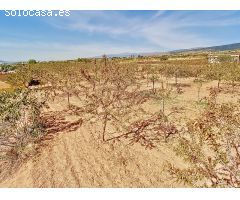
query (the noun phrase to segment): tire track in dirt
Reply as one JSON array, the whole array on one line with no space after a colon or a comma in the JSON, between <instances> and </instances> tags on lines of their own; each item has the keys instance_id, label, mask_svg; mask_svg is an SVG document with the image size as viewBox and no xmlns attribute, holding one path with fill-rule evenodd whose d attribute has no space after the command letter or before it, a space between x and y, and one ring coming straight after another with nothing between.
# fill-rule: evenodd
<instances>
[{"instance_id":1,"label":"tire track in dirt","mask_svg":"<svg viewBox=\"0 0 240 200\"><path fill-rule=\"evenodd\" d=\"M105 160L96 160L96 155L92 155L91 152L93 152L94 147L89 141L85 134L78 133L74 133L65 140L67 145L65 146L67 147L71 146L69 154L71 158L75 160L75 164L72 165L75 172L76 170L82 170L77 174L80 174L79 178L81 179L83 185L81 186L89 187L89 185L94 185L101 186L101 184L99 181L100 178L106 180L110 182L107 176L104 176L108 173L110 173L110 171L106 172L103 168L104 166L103 161ZM98 168L101 167L102 169L102 173L100 176L96 169ZM74 143L70 142L74 140L75 141ZM88 145L83 145L85 144L90 144Z\"/></svg>"},{"instance_id":2,"label":"tire track in dirt","mask_svg":"<svg viewBox=\"0 0 240 200\"><path fill-rule=\"evenodd\" d=\"M56 153L55 146L53 145L54 146L47 147L45 151L38 157L32 166L32 175L34 182L34 186L32 187L39 187L39 183L40 185L40 187L57 187L59 181L56 181L55 174L59 174L58 173L60 170L56 167L56 163L60 162L59 161L59 157L57 156L62 152L58 151L57 155ZM58 177L61 178L61 177L62 176Z\"/></svg>"},{"instance_id":3,"label":"tire track in dirt","mask_svg":"<svg viewBox=\"0 0 240 200\"><path fill-rule=\"evenodd\" d=\"M69 177L73 178L72 179L72 182L74 182L73 186L76 187L80 187L81 185L80 180L78 176L78 171L75 164L74 159L77 160L75 156L71 150L72 146L68 144L68 138L65 138L67 139L63 141L63 149L64 149L63 153L63 157L64 157L66 161L66 165L65 172L69 171ZM73 154L73 158L72 156Z\"/></svg>"}]
</instances>

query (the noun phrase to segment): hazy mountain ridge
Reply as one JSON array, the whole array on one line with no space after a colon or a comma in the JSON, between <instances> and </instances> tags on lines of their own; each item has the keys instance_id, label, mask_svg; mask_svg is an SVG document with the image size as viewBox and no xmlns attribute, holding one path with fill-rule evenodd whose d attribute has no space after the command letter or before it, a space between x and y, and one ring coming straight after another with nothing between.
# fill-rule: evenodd
<instances>
[{"instance_id":1,"label":"hazy mountain ridge","mask_svg":"<svg viewBox=\"0 0 240 200\"><path fill-rule=\"evenodd\" d=\"M186 49L180 49L171 51L163 52L158 52L140 53L129 53L111 54L107 54L108 57L126 57L135 56L135 57L139 55L142 56L152 56L162 54L167 54L180 53L189 52L206 51L218 51L235 50L240 49L240 43L232 43L234 44L221 45L206 47L201 47ZM99 55L98 57L100 57Z\"/></svg>"},{"instance_id":2,"label":"hazy mountain ridge","mask_svg":"<svg viewBox=\"0 0 240 200\"><path fill-rule=\"evenodd\" d=\"M134 53L128 53L130 52L115 54L106 54L108 58L119 57L128 57L147 56L156 56L170 54L180 53L193 52L208 51L212 52L217 51L237 50L239 49L240 51L240 43L234 43L230 44L222 45L206 47L201 47L185 49L180 49L171 51L161 52L154 52ZM16 62L10 62L2 60L0 60L0 64L9 64L18 63ZM102 56L102 55L100 56L96 56L93 58L101 58Z\"/></svg>"},{"instance_id":3,"label":"hazy mountain ridge","mask_svg":"<svg viewBox=\"0 0 240 200\"><path fill-rule=\"evenodd\" d=\"M207 47L203 47L188 49L182 49L178 50L170 51L170 53L177 53L184 52L199 51L220 51L235 50L240 49L240 43L234 43L232 44L222 45Z\"/></svg>"}]
</instances>

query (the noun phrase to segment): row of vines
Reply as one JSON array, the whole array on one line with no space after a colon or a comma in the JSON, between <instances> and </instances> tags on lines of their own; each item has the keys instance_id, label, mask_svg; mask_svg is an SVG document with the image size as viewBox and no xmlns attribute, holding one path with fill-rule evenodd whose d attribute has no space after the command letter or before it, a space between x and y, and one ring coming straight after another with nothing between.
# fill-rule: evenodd
<instances>
[{"instance_id":1,"label":"row of vines","mask_svg":"<svg viewBox=\"0 0 240 200\"><path fill-rule=\"evenodd\" d=\"M162 143L170 143L174 140L174 149L179 156L189 163L189 168L181 169L166 162L166 170L172 179L196 187L240 187L240 109L239 104L217 104L216 97L220 93L223 82L230 84L232 93L239 91L240 73L240 67L238 63L209 64L202 62L181 61L177 62L164 61L157 64L122 63L105 58L91 62L60 62L28 64L17 68L16 73L11 75L8 80L17 90L0 93L0 153L1 162L8 164L14 154L16 160L21 160L22 152L44 135L44 125L41 120L41 111L44 106L60 97L65 99L67 109L84 118L84 122L93 121L102 125L98 137L104 143L123 140L131 144L139 143L143 146L151 149ZM199 91L203 82L210 80L217 80L216 86L210 90L210 94L205 109L197 119L190 120L181 127L172 120L170 116L181 111L177 109L169 111L165 108L167 101L182 92L181 78L193 78L199 85ZM149 113L143 106L151 100L161 103L161 108L154 113ZM37 83L35 87L29 83Z\"/></svg>"}]
</instances>

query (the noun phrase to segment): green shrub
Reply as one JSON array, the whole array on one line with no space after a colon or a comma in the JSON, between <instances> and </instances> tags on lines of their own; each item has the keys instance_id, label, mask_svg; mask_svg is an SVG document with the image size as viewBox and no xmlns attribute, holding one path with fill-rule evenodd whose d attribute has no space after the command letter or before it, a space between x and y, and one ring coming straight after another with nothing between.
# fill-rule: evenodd
<instances>
[{"instance_id":1,"label":"green shrub","mask_svg":"<svg viewBox=\"0 0 240 200\"><path fill-rule=\"evenodd\" d=\"M12 71L16 69L16 66L12 65L7 65L3 64L5 65L0 65L0 71L5 72Z\"/></svg>"},{"instance_id":2,"label":"green shrub","mask_svg":"<svg viewBox=\"0 0 240 200\"><path fill-rule=\"evenodd\" d=\"M28 62L28 64L36 64L38 62L36 60L32 59L31 58Z\"/></svg>"},{"instance_id":3,"label":"green shrub","mask_svg":"<svg viewBox=\"0 0 240 200\"><path fill-rule=\"evenodd\" d=\"M1 172L0 180L3 176L2 172L6 172L6 168L10 169L14 168L19 162L34 152L34 146L36 141L39 140L44 133L40 118L40 111L43 105L43 102L41 102L28 90L21 90L19 89L12 92L4 91L0 93L0 159L0 170ZM31 146L31 151L25 151Z\"/></svg>"}]
</instances>

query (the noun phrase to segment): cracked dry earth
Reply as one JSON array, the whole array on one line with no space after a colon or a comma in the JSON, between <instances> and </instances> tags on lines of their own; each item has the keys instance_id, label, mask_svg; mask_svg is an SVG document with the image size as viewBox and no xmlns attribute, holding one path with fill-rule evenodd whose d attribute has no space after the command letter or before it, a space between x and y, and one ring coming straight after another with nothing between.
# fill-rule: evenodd
<instances>
[{"instance_id":1,"label":"cracked dry earth","mask_svg":"<svg viewBox=\"0 0 240 200\"><path fill-rule=\"evenodd\" d=\"M44 141L37 155L31 158L26 162L12 175L0 183L0 187L69 187L155 187L179 187L179 185L174 185L166 178L162 172L162 165L165 160L176 163L181 163L167 148L161 149L147 150L141 146L128 146L118 142L114 144L103 144L98 140L94 139L93 130L93 126L84 124L76 130L66 130L55 135L52 139Z\"/></svg>"}]
</instances>

